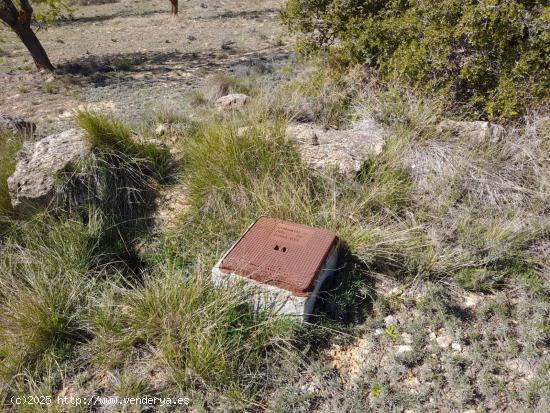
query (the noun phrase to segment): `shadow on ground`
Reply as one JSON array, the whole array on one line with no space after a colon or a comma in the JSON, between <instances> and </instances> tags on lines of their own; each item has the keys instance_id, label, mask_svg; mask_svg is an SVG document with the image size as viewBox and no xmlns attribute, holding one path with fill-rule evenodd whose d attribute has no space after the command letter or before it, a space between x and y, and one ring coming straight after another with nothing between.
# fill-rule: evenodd
<instances>
[{"instance_id":1,"label":"shadow on ground","mask_svg":"<svg viewBox=\"0 0 550 413\"><path fill-rule=\"evenodd\" d=\"M325 321L348 325L356 325L363 322L372 308L372 304L376 298L375 279L369 275L369 270L365 264L359 260L347 247L343 247L340 252L340 265L338 273L328 279L324 284L316 303L315 314L317 314L319 319L324 319Z\"/></svg>"},{"instance_id":2,"label":"shadow on ground","mask_svg":"<svg viewBox=\"0 0 550 413\"><path fill-rule=\"evenodd\" d=\"M182 72L189 74L203 70L214 70L231 67L236 64L253 66L266 61L272 62L287 59L291 53L280 47L270 47L246 53L240 53L232 51L221 54L215 51L195 52L180 52L176 51L162 52L139 52L104 56L90 55L67 62L58 66L57 73L62 75L67 74L79 77L97 87L107 86L111 82L121 83L126 82L134 82L140 74L149 74L153 76L155 82L182 82ZM175 74L174 71L181 71Z\"/></svg>"}]
</instances>

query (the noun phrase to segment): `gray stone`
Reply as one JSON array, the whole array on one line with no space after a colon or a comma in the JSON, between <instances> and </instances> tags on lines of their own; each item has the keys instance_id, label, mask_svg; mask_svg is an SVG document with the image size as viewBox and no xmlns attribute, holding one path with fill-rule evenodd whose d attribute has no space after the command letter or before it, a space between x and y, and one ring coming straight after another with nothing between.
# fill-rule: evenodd
<instances>
[{"instance_id":1,"label":"gray stone","mask_svg":"<svg viewBox=\"0 0 550 413\"><path fill-rule=\"evenodd\" d=\"M68 166L81 160L91 154L91 145L84 138L84 133L76 128L57 134L51 135L36 142L27 142L16 156L17 163L15 171L8 179L8 186L12 204L15 210L22 213L28 213L47 206L52 200L55 194L55 184L57 174Z\"/></svg>"},{"instance_id":2,"label":"gray stone","mask_svg":"<svg viewBox=\"0 0 550 413\"><path fill-rule=\"evenodd\" d=\"M394 326L398 324L398 322L396 318L392 315L389 315L384 318L384 319L386 326Z\"/></svg>"},{"instance_id":3,"label":"gray stone","mask_svg":"<svg viewBox=\"0 0 550 413\"><path fill-rule=\"evenodd\" d=\"M217 108L225 111L242 108L247 104L249 100L249 96L245 94L237 93L229 94L221 97L217 99L215 103Z\"/></svg>"},{"instance_id":4,"label":"gray stone","mask_svg":"<svg viewBox=\"0 0 550 413\"><path fill-rule=\"evenodd\" d=\"M501 141L505 134L505 129L500 125L485 121L462 121L444 120L437 127L437 131L441 133L450 133L456 136L467 138L477 145L484 142L497 143Z\"/></svg>"},{"instance_id":5,"label":"gray stone","mask_svg":"<svg viewBox=\"0 0 550 413\"><path fill-rule=\"evenodd\" d=\"M0 114L0 129L6 130L10 132L14 135L22 135L28 137L32 137L36 129L36 125L34 123L26 121L22 118L16 117Z\"/></svg>"},{"instance_id":6,"label":"gray stone","mask_svg":"<svg viewBox=\"0 0 550 413\"><path fill-rule=\"evenodd\" d=\"M309 124L292 124L287 127L286 133L288 137L296 142L304 160L312 169L320 171L328 167L336 167L341 174L354 178L369 157L378 155L383 151L386 134L385 130L373 120L365 119L359 122L354 123L350 129L340 130L326 129Z\"/></svg>"}]
</instances>

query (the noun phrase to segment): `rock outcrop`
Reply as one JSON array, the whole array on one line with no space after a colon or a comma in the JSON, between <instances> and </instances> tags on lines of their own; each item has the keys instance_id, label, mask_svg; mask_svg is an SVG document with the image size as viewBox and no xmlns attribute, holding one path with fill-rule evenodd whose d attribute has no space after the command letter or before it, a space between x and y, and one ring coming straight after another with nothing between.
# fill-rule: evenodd
<instances>
[{"instance_id":1,"label":"rock outcrop","mask_svg":"<svg viewBox=\"0 0 550 413\"><path fill-rule=\"evenodd\" d=\"M216 107L220 110L227 111L235 109L239 109L243 107L247 104L249 100L249 96L245 94L237 93L229 94L221 97L217 99L215 103Z\"/></svg>"},{"instance_id":2,"label":"rock outcrop","mask_svg":"<svg viewBox=\"0 0 550 413\"><path fill-rule=\"evenodd\" d=\"M15 171L8 179L8 186L12 204L15 210L21 213L28 213L47 206L55 196L56 177L60 171L85 158L91 154L91 145L84 138L84 133L76 128L57 134L51 135L36 142L27 142L17 155L17 162Z\"/></svg>"},{"instance_id":3,"label":"rock outcrop","mask_svg":"<svg viewBox=\"0 0 550 413\"><path fill-rule=\"evenodd\" d=\"M0 114L0 129L8 131L14 135L21 135L27 137L31 137L34 133L36 129L36 125L34 123L26 121L22 118L16 117Z\"/></svg>"},{"instance_id":4,"label":"rock outcrop","mask_svg":"<svg viewBox=\"0 0 550 413\"><path fill-rule=\"evenodd\" d=\"M484 142L497 143L503 139L506 130L500 125L485 121L465 121L443 120L437 127L438 132L443 133L450 133L453 135L469 139L475 144L479 144Z\"/></svg>"},{"instance_id":5,"label":"rock outcrop","mask_svg":"<svg viewBox=\"0 0 550 413\"><path fill-rule=\"evenodd\" d=\"M380 154L383 150L385 142L386 132L378 123L371 119L364 119L354 123L350 129L342 130L325 129L307 124L292 124L287 127L286 135L297 143L304 160L313 170L321 170L327 167L337 167L341 174L353 178L359 172L363 164L370 156Z\"/></svg>"}]
</instances>

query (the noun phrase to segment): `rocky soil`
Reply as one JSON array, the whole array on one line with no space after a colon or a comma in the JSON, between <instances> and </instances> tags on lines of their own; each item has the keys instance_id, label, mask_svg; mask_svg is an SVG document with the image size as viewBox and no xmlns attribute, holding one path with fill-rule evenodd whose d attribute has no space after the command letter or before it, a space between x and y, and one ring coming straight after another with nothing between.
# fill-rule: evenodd
<instances>
[{"instance_id":1,"label":"rocky soil","mask_svg":"<svg viewBox=\"0 0 550 413\"><path fill-rule=\"evenodd\" d=\"M277 13L282 2L278 0L246 1L215 0L206 2L182 1L179 17L171 17L167 0L122 0L114 3L79 7L61 21L40 30L38 35L57 69L55 76L35 73L27 52L15 36L4 27L0 26L0 111L20 116L36 122L40 136L65 129L71 124L72 110L85 107L108 111L125 119L136 121L151 111L168 107L181 107L191 91L200 86L207 75L212 73L261 74L267 79L273 67L284 64L290 56L282 30L277 20Z\"/></svg>"}]
</instances>

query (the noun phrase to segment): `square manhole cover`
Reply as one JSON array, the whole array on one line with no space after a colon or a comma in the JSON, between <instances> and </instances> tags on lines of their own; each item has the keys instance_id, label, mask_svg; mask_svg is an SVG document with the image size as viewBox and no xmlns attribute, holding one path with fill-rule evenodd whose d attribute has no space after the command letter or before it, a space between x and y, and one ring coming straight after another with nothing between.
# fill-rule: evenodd
<instances>
[{"instance_id":1,"label":"square manhole cover","mask_svg":"<svg viewBox=\"0 0 550 413\"><path fill-rule=\"evenodd\" d=\"M219 268L222 272L228 274L233 273L259 282L290 291L297 296L307 296L313 291L317 277L324 268L327 258L338 242L337 235L330 231L267 217L260 217L237 242L221 262Z\"/></svg>"}]
</instances>

